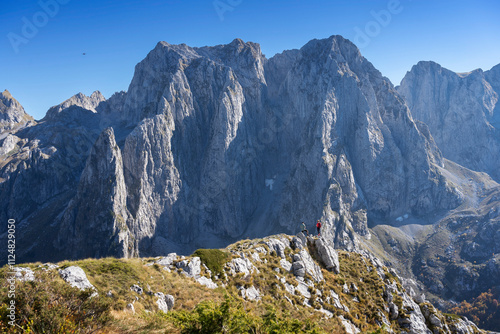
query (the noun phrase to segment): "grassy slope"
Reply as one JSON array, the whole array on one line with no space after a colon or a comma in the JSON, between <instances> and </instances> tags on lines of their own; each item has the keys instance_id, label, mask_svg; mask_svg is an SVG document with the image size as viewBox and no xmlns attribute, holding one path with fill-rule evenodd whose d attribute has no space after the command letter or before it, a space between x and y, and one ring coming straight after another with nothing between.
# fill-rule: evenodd
<instances>
[{"instance_id":1,"label":"grassy slope","mask_svg":"<svg viewBox=\"0 0 500 334\"><path fill-rule=\"evenodd\" d=\"M257 240L244 240L230 246L223 251L229 255L223 262L242 253L249 258L257 246L267 249L267 254L260 253L261 262L253 261L258 270L246 277L241 273L232 276L226 266L226 275L220 275L220 279L213 279L220 286L213 291L201 285L193 279L187 278L176 270L170 272L153 263L155 259L120 259L110 258L85 260L59 263L62 268L72 265L80 266L85 271L90 282L97 288L100 298L109 305L111 320L105 323L102 333L181 333L178 319L192 319L196 306L210 301L215 308L223 303L226 295L230 296L234 307L230 310L239 314L249 321L254 321L258 326L256 333L264 333L262 319L269 322L270 314L275 317L276 326L290 325L293 321L301 329L296 332L337 333L345 333L345 331L337 315L348 319L365 333L374 332L381 329L376 323L381 321L380 311L385 313L383 295L384 283L370 262L358 254L339 251L340 274L336 275L322 268L325 280L309 287L312 297L308 305L304 305L304 297L299 294L291 295L286 292L284 284L278 279L283 279L290 284L297 285L296 277L281 268L280 263L281 258ZM170 294L175 297L175 309L166 315L158 311L156 299L149 291ZM246 301L240 297L239 286L249 287L253 285L260 291L262 297L260 301ZM338 309L325 301L330 290L335 291L340 297L341 302L349 308L349 312ZM0 270L1 287L0 294L6 297L6 266ZM352 283L358 287L358 291L344 294L341 286ZM144 288L144 292L141 296L129 289L134 283ZM51 275L49 284L58 284L64 281L57 275ZM322 307L333 313L334 317L330 319L318 310ZM127 303L134 303L135 315L126 310ZM40 263L24 265L41 272ZM401 329L397 321L392 321L391 326L397 333ZM296 252L289 248L286 251L288 260L290 254ZM112 291L113 297L105 296L108 291ZM204 268L201 275L210 276ZM394 279L390 273L385 277Z\"/></svg>"}]
</instances>

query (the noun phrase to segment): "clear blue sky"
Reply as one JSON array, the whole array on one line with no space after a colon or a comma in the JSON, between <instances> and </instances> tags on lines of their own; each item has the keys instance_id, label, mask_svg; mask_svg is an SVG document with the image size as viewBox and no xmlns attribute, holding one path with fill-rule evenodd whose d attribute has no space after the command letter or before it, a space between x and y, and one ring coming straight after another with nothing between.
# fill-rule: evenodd
<instances>
[{"instance_id":1,"label":"clear blue sky","mask_svg":"<svg viewBox=\"0 0 500 334\"><path fill-rule=\"evenodd\" d=\"M347 0L343 1L329 0L150 0L2 0L0 11L0 90L8 89L36 119L43 118L47 109L80 92L88 95L98 89L108 98L116 91L127 90L136 64L161 40L176 44L183 43L193 46L225 44L236 38L260 43L264 54L269 57L285 49L299 48L312 39L339 34L358 44L364 56L397 86L408 69L421 60L433 60L454 71L463 72L479 68L486 70L500 62L500 1L492 0L465 1L457 0L434 1L422 0ZM31 24L35 24L37 31L29 30ZM374 13L379 13L379 23L376 20ZM52 4L56 1L61 4L57 8Z\"/></svg>"}]
</instances>

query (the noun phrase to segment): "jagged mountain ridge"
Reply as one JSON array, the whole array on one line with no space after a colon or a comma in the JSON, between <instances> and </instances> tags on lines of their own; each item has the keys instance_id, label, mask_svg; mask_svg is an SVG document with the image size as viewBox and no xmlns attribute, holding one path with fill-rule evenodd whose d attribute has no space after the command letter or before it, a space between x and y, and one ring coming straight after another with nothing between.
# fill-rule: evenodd
<instances>
[{"instance_id":1,"label":"jagged mountain ridge","mask_svg":"<svg viewBox=\"0 0 500 334\"><path fill-rule=\"evenodd\" d=\"M26 113L24 109L20 103L15 99L13 97L8 90L4 90L4 92L0 92L0 140L7 136L9 132L13 132L23 128L30 125L34 124L34 119Z\"/></svg>"},{"instance_id":2,"label":"jagged mountain ridge","mask_svg":"<svg viewBox=\"0 0 500 334\"><path fill-rule=\"evenodd\" d=\"M5 180L0 187L4 205L1 211L2 217L14 217L26 226L27 235L36 235L24 255L29 259L57 256L58 250L73 249L72 257L80 257L79 240L86 239L85 256L123 256L160 254L171 250L188 252L202 246L219 246L245 236L260 236L279 231L294 231L299 221L324 220L324 232L338 247L355 248L358 235L369 237L367 222L394 218L406 212L419 216L456 207L462 202L460 193L442 173L443 159L423 123L414 122L405 104L393 87L359 52L353 44L337 35L327 39L311 41L299 50L287 51L268 60L262 54L258 44L236 40L227 45L197 48L160 42L138 66L128 91L115 94L106 102L98 92L88 98L79 95L52 109L40 123L15 134L21 152L10 156L2 171ZM109 249L92 240L103 235L91 231L106 231L107 238L121 241ZM89 189L101 189L94 194L93 213L85 201ZM100 185L111 172L109 193ZM54 250L50 251L46 241L55 238ZM29 195L25 191L28 183L36 183ZM86 230L90 235L76 236L78 230ZM108 127L103 134L108 140L96 139ZM46 237L38 232L48 227Z\"/></svg>"},{"instance_id":3,"label":"jagged mountain ridge","mask_svg":"<svg viewBox=\"0 0 500 334\"><path fill-rule=\"evenodd\" d=\"M500 187L490 179L490 174L497 182L500 152L498 127L499 107L498 101L500 70L498 65L487 71L479 69L466 73L455 73L434 62L425 61L417 64L408 72L397 89L405 98L414 118L426 123L433 138L445 157L483 174L464 169L445 158L446 172L455 185L460 183L463 201L460 206L435 220L434 226L422 226L417 222L401 218L401 229L394 229L388 226L379 225L372 230L377 237L372 240L380 245L370 248L381 257L388 256L385 260L400 268L402 272L410 273L424 285L429 297L443 308L453 306L455 302L472 299L489 290L498 287L498 276L500 272L499 252L500 220ZM379 253L376 248L381 247L385 252Z\"/></svg>"},{"instance_id":4,"label":"jagged mountain ridge","mask_svg":"<svg viewBox=\"0 0 500 334\"><path fill-rule=\"evenodd\" d=\"M434 139L446 158L456 162L470 169L488 173L496 180L500 180L500 106L498 102L500 91L500 64L487 71L477 69L468 73L456 73L444 68L435 62L426 62L422 61L415 65L406 75L397 89L405 98L414 118L427 124Z\"/></svg>"}]
</instances>

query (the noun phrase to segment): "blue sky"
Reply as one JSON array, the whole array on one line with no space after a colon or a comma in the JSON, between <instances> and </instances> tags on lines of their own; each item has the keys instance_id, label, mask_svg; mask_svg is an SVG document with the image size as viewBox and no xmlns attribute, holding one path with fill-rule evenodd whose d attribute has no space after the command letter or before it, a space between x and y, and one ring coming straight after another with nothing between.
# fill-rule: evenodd
<instances>
[{"instance_id":1,"label":"blue sky","mask_svg":"<svg viewBox=\"0 0 500 334\"><path fill-rule=\"evenodd\" d=\"M161 40L176 44L184 43L193 46L225 44L236 38L260 43L264 54L269 57L286 49L299 48L312 39L339 34L358 44L364 56L397 86L408 69L421 60L433 60L454 71L463 72L479 68L486 70L500 62L500 2L495 0L472 1L382 0L348 0L344 1L288 0L284 1L270 0L110 0L3 0L0 12L0 90L8 89L36 119L43 118L47 109L80 92L88 95L99 89L108 99L114 92L127 89L133 75L134 67Z\"/></svg>"}]
</instances>

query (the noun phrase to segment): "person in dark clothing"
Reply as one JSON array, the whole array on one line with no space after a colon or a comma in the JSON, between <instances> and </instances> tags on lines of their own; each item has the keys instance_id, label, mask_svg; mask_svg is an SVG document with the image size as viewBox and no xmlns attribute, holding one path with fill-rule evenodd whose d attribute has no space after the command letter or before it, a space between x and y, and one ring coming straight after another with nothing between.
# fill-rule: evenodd
<instances>
[{"instance_id":1,"label":"person in dark clothing","mask_svg":"<svg viewBox=\"0 0 500 334\"><path fill-rule=\"evenodd\" d=\"M322 225L320 221L321 220L317 220L316 227L318 235L319 237L320 235L320 233Z\"/></svg>"},{"instance_id":2,"label":"person in dark clothing","mask_svg":"<svg viewBox=\"0 0 500 334\"><path fill-rule=\"evenodd\" d=\"M300 225L300 231L306 235L307 237L308 235L308 231L304 222L303 221Z\"/></svg>"}]
</instances>

